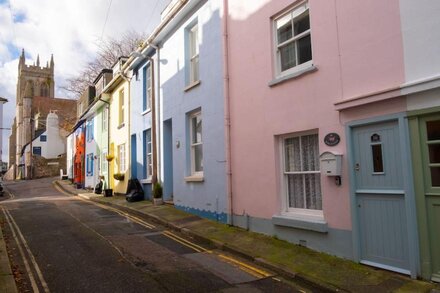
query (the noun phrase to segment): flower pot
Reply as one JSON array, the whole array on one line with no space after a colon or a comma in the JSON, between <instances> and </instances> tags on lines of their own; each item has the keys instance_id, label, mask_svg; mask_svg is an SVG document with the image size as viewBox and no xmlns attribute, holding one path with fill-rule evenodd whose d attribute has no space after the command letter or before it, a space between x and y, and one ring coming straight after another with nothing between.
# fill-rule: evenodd
<instances>
[{"instance_id":1,"label":"flower pot","mask_svg":"<svg viewBox=\"0 0 440 293\"><path fill-rule=\"evenodd\" d=\"M162 205L163 203L163 198L153 198L153 204L156 205Z\"/></svg>"},{"instance_id":2,"label":"flower pot","mask_svg":"<svg viewBox=\"0 0 440 293\"><path fill-rule=\"evenodd\" d=\"M113 195L113 190L111 189L105 189L104 192L104 197L112 197Z\"/></svg>"}]
</instances>

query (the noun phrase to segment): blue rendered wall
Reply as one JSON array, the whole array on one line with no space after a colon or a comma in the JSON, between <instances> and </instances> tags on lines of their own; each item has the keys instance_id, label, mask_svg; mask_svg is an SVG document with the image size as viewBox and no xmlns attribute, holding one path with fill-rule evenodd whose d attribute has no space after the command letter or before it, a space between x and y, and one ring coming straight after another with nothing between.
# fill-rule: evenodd
<instances>
[{"instance_id":1,"label":"blue rendered wall","mask_svg":"<svg viewBox=\"0 0 440 293\"><path fill-rule=\"evenodd\" d=\"M222 37L220 12L222 1L214 0L210 1L204 1L174 29L161 44L160 59L166 60L166 64L161 64L160 76L162 95L162 122L172 120L172 164L174 205L178 208L208 218L226 222L227 215L225 138L222 48ZM201 108L202 116L202 128L204 175L204 182L186 182L184 178L190 175L189 139L188 128L188 113ZM185 91L186 84L185 35L185 29L197 19L199 28L199 60L200 84L190 89ZM167 170L163 170L164 181L167 182ZM180 147L176 146L180 143Z\"/></svg>"},{"instance_id":2,"label":"blue rendered wall","mask_svg":"<svg viewBox=\"0 0 440 293\"><path fill-rule=\"evenodd\" d=\"M131 166L132 178L137 178L141 183L144 189L145 199L151 199L151 186L150 182L146 180L146 170L144 156L145 158L144 151L144 136L143 134L144 130L151 129L151 111L143 111L143 89L144 85L143 78L144 71L143 69L147 64L147 59L144 62L137 67L137 78L134 74L130 84L130 133L131 137L135 136L136 139L131 140L136 142L136 146L131 148L131 149L136 151L136 154L130 158L130 164L135 163L136 164Z\"/></svg>"}]
</instances>

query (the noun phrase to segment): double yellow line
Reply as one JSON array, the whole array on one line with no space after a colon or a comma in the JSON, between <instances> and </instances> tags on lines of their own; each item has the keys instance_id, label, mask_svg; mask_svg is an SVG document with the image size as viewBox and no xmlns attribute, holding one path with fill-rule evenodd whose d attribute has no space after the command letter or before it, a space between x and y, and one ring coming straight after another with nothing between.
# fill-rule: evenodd
<instances>
[{"instance_id":1,"label":"double yellow line","mask_svg":"<svg viewBox=\"0 0 440 293\"><path fill-rule=\"evenodd\" d=\"M165 230L161 234L199 253L203 253L212 254L218 257L223 261L235 266L257 278L266 278L272 276L272 274L248 264L247 264L229 256L220 253L205 249L205 248L183 238L169 231ZM107 210L112 211L131 220L136 223L149 229L155 229L155 226L139 218L126 213L114 208L98 203L78 197L79 200L90 202L95 205ZM71 195L66 192L61 188L54 183L55 188L59 191L65 194Z\"/></svg>"},{"instance_id":2,"label":"double yellow line","mask_svg":"<svg viewBox=\"0 0 440 293\"><path fill-rule=\"evenodd\" d=\"M167 237L200 253L212 254L218 257L223 261L235 266L248 273L258 278L264 278L272 276L272 274L260 269L240 261L232 257L224 255L224 254L212 251L213 250L208 250L173 233L169 231L163 231L162 234Z\"/></svg>"}]
</instances>

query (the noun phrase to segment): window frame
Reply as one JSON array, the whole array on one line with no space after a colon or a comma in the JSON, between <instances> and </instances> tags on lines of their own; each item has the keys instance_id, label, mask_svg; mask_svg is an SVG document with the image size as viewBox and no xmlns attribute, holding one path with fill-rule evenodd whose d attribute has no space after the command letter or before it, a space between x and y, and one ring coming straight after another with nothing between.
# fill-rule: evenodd
<instances>
[{"instance_id":1,"label":"window frame","mask_svg":"<svg viewBox=\"0 0 440 293\"><path fill-rule=\"evenodd\" d=\"M201 109L197 111L193 112L188 116L189 122L189 142L190 152L191 172L191 176L202 177L203 177L204 173L203 158L203 122ZM197 142L193 142L193 130L194 132L193 118L197 118L199 116L202 124L201 141ZM196 165L195 160L195 152L196 146L198 146L201 145L202 149L202 170L200 171L196 171L195 169Z\"/></svg>"},{"instance_id":2,"label":"window frame","mask_svg":"<svg viewBox=\"0 0 440 293\"><path fill-rule=\"evenodd\" d=\"M125 89L123 88L121 89L120 89L118 93L119 97L119 113L118 118L119 126L123 125L125 122Z\"/></svg>"},{"instance_id":3,"label":"window frame","mask_svg":"<svg viewBox=\"0 0 440 293\"><path fill-rule=\"evenodd\" d=\"M152 100L153 90L153 83L152 85L153 80L152 73L153 75L151 63L149 61L144 67L142 73L143 71L143 112L146 112L151 111Z\"/></svg>"},{"instance_id":4,"label":"window frame","mask_svg":"<svg viewBox=\"0 0 440 293\"><path fill-rule=\"evenodd\" d=\"M125 143L121 143L123 144L118 145L118 173L125 173L126 171L126 156ZM122 154L121 152L122 150Z\"/></svg>"},{"instance_id":5,"label":"window frame","mask_svg":"<svg viewBox=\"0 0 440 293\"><path fill-rule=\"evenodd\" d=\"M101 170L102 174L107 174L108 170L108 165L107 156L108 152L107 149L103 149L101 156L102 157L101 162Z\"/></svg>"},{"instance_id":6,"label":"window frame","mask_svg":"<svg viewBox=\"0 0 440 293\"><path fill-rule=\"evenodd\" d=\"M188 77L187 86L192 86L190 85L197 84L200 80L200 44L199 40L200 32L199 25L197 20L195 20L186 28L187 40L187 47ZM197 74L194 73L197 72Z\"/></svg>"},{"instance_id":7,"label":"window frame","mask_svg":"<svg viewBox=\"0 0 440 293\"><path fill-rule=\"evenodd\" d=\"M280 165L280 172L281 176L280 180L281 186L281 195L282 209L281 214L287 216L303 217L305 220L309 219L324 220L323 208L323 200L322 183L321 176L319 176L319 181L321 193L321 205L322 209L318 210L303 208L293 208L289 206L289 198L288 181L287 176L290 174L321 174L321 169L312 171L286 171L286 155L285 144L286 140L290 138L301 137L311 135L317 135L318 151L318 163L320 154L319 147L319 134L318 130L311 130L307 131L292 133L280 136L279 139Z\"/></svg>"},{"instance_id":8,"label":"window frame","mask_svg":"<svg viewBox=\"0 0 440 293\"><path fill-rule=\"evenodd\" d=\"M102 112L102 130L103 132L107 132L108 130L108 111L107 107L104 107L104 108Z\"/></svg>"},{"instance_id":9,"label":"window frame","mask_svg":"<svg viewBox=\"0 0 440 293\"><path fill-rule=\"evenodd\" d=\"M86 156L86 176L88 177L92 177L94 172L93 167L94 169L94 160L93 153L88 153Z\"/></svg>"},{"instance_id":10,"label":"window frame","mask_svg":"<svg viewBox=\"0 0 440 293\"><path fill-rule=\"evenodd\" d=\"M311 29L310 14L310 10L309 6L308 1L302 1L291 7L290 7L281 13L272 18L271 23L273 32L272 45L273 51L274 69L276 77L282 77L297 73L313 66L313 51L311 35L312 27ZM310 36L310 43L312 54L312 59L301 64L297 64L297 65L283 71L282 69L280 52L279 48L287 45L293 42L296 42L300 39L308 35ZM278 44L278 38L277 21L278 21L289 14L292 14L290 21L292 22L305 14L309 14L309 29L303 32L298 35L294 36L280 44ZM299 50L295 50L295 54L298 55L298 51ZM301 10L304 9L304 11L298 13L297 11ZM297 55L296 62L298 62L298 57Z\"/></svg>"},{"instance_id":11,"label":"window frame","mask_svg":"<svg viewBox=\"0 0 440 293\"><path fill-rule=\"evenodd\" d=\"M153 169L152 144L151 129L149 129L145 131L145 169L146 179L151 179L152 177Z\"/></svg>"}]
</instances>

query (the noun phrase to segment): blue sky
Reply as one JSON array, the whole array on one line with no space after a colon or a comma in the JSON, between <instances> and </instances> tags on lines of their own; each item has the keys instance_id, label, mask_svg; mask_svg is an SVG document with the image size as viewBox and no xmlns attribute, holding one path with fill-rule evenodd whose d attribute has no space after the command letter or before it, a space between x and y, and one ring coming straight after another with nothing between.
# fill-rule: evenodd
<instances>
[{"instance_id":1,"label":"blue sky","mask_svg":"<svg viewBox=\"0 0 440 293\"><path fill-rule=\"evenodd\" d=\"M59 88L65 83L66 79L78 73L86 63L95 56L97 49L96 45L100 39L110 37L117 38L128 30L134 30L146 33L151 32L160 20L160 13L171 0L97 0L93 1L85 0L40 0L36 1L22 0L0 0L0 96L10 100L3 107L3 127L7 128L11 126L15 113L15 98L17 75L18 58L23 47L26 53L26 64L32 64L39 54L41 64L45 65L53 53L55 62L55 73L56 97L65 98L70 95ZM1 136L3 140L2 160L7 161L9 131L3 130Z\"/></svg>"}]
</instances>

